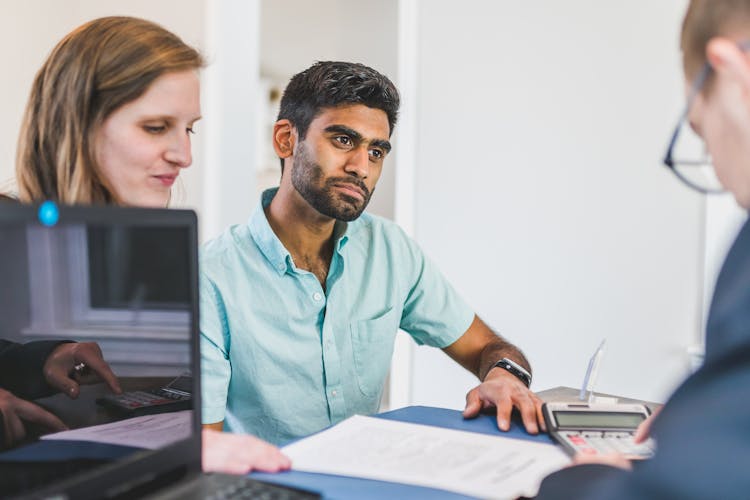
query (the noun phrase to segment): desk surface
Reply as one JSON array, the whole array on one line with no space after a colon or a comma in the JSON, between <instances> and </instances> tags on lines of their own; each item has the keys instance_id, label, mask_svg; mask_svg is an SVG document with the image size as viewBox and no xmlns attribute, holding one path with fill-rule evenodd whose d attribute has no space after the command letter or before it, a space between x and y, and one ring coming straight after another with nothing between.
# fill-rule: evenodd
<instances>
[{"instance_id":1,"label":"desk surface","mask_svg":"<svg viewBox=\"0 0 750 500\"><path fill-rule=\"evenodd\" d=\"M27 425L28 437L26 441L19 443L12 449L0 452L0 462L22 462L53 461L79 459L106 460L116 459L141 450L140 448L79 441L59 441L37 440L38 436L49 430L33 425ZM129 416L114 412L96 403L97 398L111 393L104 384L82 385L79 397L74 400L60 393L34 402L55 414L71 429L75 429L118 421ZM172 381L175 377L121 377L119 381L124 392L161 387Z\"/></svg>"},{"instance_id":2,"label":"desk surface","mask_svg":"<svg viewBox=\"0 0 750 500\"><path fill-rule=\"evenodd\" d=\"M579 389L575 389L570 387L565 387L562 386L553 388L535 393L544 401L547 402L570 401L578 400L579 394ZM617 398L619 403L632 404L645 404L652 412L662 405L659 403L636 399L629 398L625 398L609 394L594 392L595 396Z\"/></svg>"},{"instance_id":3,"label":"desk surface","mask_svg":"<svg viewBox=\"0 0 750 500\"><path fill-rule=\"evenodd\" d=\"M112 394L106 385L102 383L88 385L81 385L79 397L74 400L63 394L58 394L34 401L59 417L69 428L74 429L113 422L122 419L123 415L112 411L96 403L96 399L106 395ZM152 389L162 387L172 381L175 377L120 377L119 382L124 392Z\"/></svg>"},{"instance_id":4,"label":"desk surface","mask_svg":"<svg viewBox=\"0 0 750 500\"><path fill-rule=\"evenodd\" d=\"M253 473L252 477L266 481L320 492L325 499L351 499L416 498L434 500L452 500L473 498L448 491L374 480L292 471L277 474ZM526 433L519 420L513 419L509 432L502 433L497 429L495 416L483 414L474 419L464 420L460 411L433 407L412 406L374 415L381 418L406 422L430 425L452 429L496 435L545 443L552 443L551 438L545 434L533 436Z\"/></svg>"},{"instance_id":5,"label":"desk surface","mask_svg":"<svg viewBox=\"0 0 750 500\"><path fill-rule=\"evenodd\" d=\"M432 500L453 500L474 498L443 490L433 489L409 485L349 477L292 471L275 474L261 473L252 473L251 476L261 480L320 492L324 498L332 500L357 498L362 500L389 498L416 498ZM497 429L495 415L483 414L474 419L464 420L460 411L433 407L413 406L374 415L380 418L447 428L553 444L553 440L547 434L533 435L527 434L520 421L514 415L510 430L504 433ZM545 401L570 401L578 398L578 390L567 387L558 387L536 393ZM638 400L619 398L623 403L643 403L653 408L659 404ZM596 393L596 395L614 397L608 395Z\"/></svg>"},{"instance_id":6,"label":"desk surface","mask_svg":"<svg viewBox=\"0 0 750 500\"><path fill-rule=\"evenodd\" d=\"M410 498L452 500L472 498L447 491L403 484L348 477L290 471L278 474L252 473L252 477L266 481L321 492L326 499L351 499ZM495 415L483 414L474 419L464 420L460 411L440 408L412 406L375 415L380 418L434 426L546 443L554 443L548 435L528 435L519 421L514 415L510 430L504 434L497 429ZM129 448L78 442L68 443L62 448L56 442L40 441L32 445L0 454L0 460L19 461L37 460L39 456L45 456L46 460L76 458L115 458L138 450ZM545 402L577 399L578 391L573 388L560 387L537 393ZM621 402L637 402L658 406L654 403L620 398Z\"/></svg>"}]
</instances>

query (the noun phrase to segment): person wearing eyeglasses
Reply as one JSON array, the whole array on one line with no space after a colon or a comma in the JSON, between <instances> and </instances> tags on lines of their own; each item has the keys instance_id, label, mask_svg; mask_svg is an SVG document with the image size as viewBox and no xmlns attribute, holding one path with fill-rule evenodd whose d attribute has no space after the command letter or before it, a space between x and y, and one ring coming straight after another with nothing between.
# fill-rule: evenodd
<instances>
[{"instance_id":1,"label":"person wearing eyeglasses","mask_svg":"<svg viewBox=\"0 0 750 500\"><path fill-rule=\"evenodd\" d=\"M716 283L706 328L705 364L678 388L659 412L640 429L637 438L643 439L650 434L657 442L656 455L648 461L632 464L619 455L576 457L577 466L559 471L544 480L537 498L623 499L628 498L650 499L747 498L750 494L750 287L750 222L745 222L724 262ZM687 92L687 106L670 141L664 163L685 183L704 195L728 190L743 209L750 210L750 0L691 0L683 23L681 44Z\"/></svg>"}]
</instances>

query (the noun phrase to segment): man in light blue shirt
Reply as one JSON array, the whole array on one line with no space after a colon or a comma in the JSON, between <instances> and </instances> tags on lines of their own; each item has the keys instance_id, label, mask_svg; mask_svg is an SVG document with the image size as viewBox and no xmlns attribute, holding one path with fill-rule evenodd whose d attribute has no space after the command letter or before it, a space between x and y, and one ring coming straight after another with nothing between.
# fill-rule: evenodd
<instances>
[{"instance_id":1,"label":"man in light blue shirt","mask_svg":"<svg viewBox=\"0 0 750 500\"><path fill-rule=\"evenodd\" d=\"M521 352L489 329L465 303L414 242L394 223L363 213L378 180L384 160L391 148L389 140L397 117L400 96L390 80L369 67L354 63L322 62L293 77L285 91L272 140L282 166L280 188L267 191L247 224L234 226L203 248L201 259L201 334L203 421L206 427L251 433L278 444L321 430L350 416L377 412L392 354L395 336L399 327L410 334L417 343L438 347L483 381L467 395L466 417L476 416L483 407L497 406L498 427L507 431L512 407L518 407L527 430L535 434L543 423L540 400L528 389L531 381L530 366Z\"/></svg>"}]
</instances>

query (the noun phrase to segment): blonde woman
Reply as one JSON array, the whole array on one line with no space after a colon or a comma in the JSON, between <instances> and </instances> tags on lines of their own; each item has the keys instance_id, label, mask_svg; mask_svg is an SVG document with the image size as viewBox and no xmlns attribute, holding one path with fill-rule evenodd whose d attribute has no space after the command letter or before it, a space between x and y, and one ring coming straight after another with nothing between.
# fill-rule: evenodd
<instances>
[{"instance_id":1,"label":"blonde woman","mask_svg":"<svg viewBox=\"0 0 750 500\"><path fill-rule=\"evenodd\" d=\"M20 201L31 202L50 199L67 204L111 204L133 206L164 207L169 204L172 188L181 171L191 165L191 136L194 124L200 119L199 69L205 64L200 54L174 34L149 21L127 17L104 17L84 24L63 38L53 50L35 77L22 125L17 152L16 171ZM204 431L203 464L205 470L240 473L255 469L273 472L290 467L290 462L277 448L254 437Z\"/></svg>"}]
</instances>

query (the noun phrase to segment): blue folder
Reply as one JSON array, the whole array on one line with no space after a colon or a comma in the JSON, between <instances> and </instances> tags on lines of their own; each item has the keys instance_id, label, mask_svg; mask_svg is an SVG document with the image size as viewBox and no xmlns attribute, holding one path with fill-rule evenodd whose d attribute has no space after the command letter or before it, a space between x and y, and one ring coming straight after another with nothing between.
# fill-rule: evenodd
<instances>
[{"instance_id":1,"label":"blue folder","mask_svg":"<svg viewBox=\"0 0 750 500\"><path fill-rule=\"evenodd\" d=\"M474 498L442 490L389 482L323 474L288 471L276 474L262 473L251 473L250 477L269 482L316 491L322 494L325 499L336 500L353 499L392 499L411 498L443 500L453 500ZM525 432L520 420L513 418L509 432L498 431L495 415L481 415L474 419L464 420L460 411L432 407L412 406L375 415L376 417L391 420L436 426L445 428L534 441L542 443L553 444L553 440L547 434L531 435Z\"/></svg>"}]
</instances>

